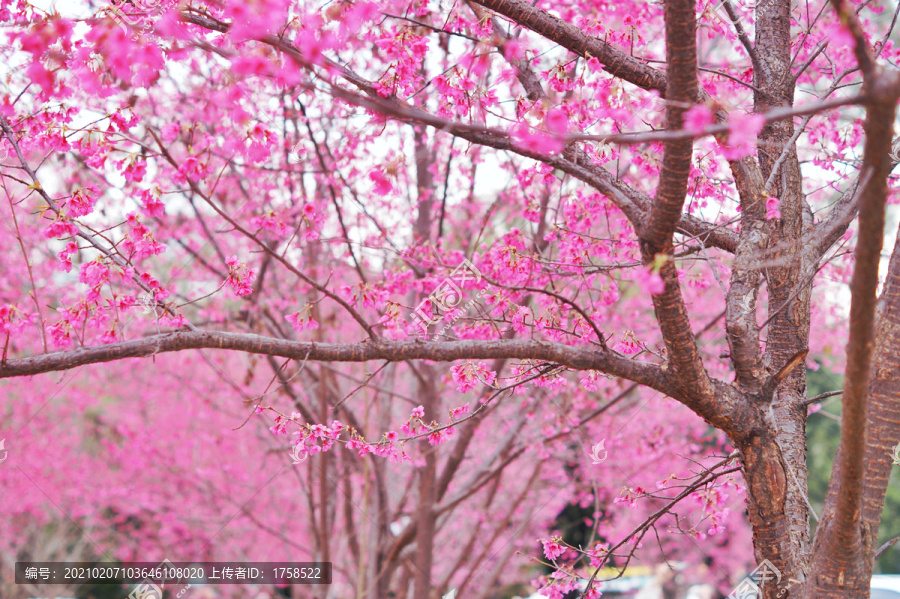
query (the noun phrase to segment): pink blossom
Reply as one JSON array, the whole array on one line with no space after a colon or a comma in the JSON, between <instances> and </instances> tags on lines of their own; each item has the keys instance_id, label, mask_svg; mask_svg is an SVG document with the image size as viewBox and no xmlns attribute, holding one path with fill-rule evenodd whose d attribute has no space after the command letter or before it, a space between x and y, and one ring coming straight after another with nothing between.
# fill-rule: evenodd
<instances>
[{"instance_id":1,"label":"pink blossom","mask_svg":"<svg viewBox=\"0 0 900 599\"><path fill-rule=\"evenodd\" d=\"M68 347L72 344L69 334L69 325L67 321L52 324L48 327L48 331L50 334L52 343L55 347L60 348Z\"/></svg>"},{"instance_id":2,"label":"pink blossom","mask_svg":"<svg viewBox=\"0 0 900 599\"><path fill-rule=\"evenodd\" d=\"M778 198L769 196L766 200L765 206L766 208L766 213L765 217L767 220L771 220L779 218L782 216L779 210L780 202Z\"/></svg>"},{"instance_id":3,"label":"pink blossom","mask_svg":"<svg viewBox=\"0 0 900 599\"><path fill-rule=\"evenodd\" d=\"M91 287L97 287L103 284L109 280L109 267L95 260L83 264L80 270L79 276L79 280L83 283Z\"/></svg>"},{"instance_id":4,"label":"pink blossom","mask_svg":"<svg viewBox=\"0 0 900 599\"><path fill-rule=\"evenodd\" d=\"M428 435L428 443L433 446L438 445L445 441L447 436L446 431L442 430L434 431Z\"/></svg>"},{"instance_id":5,"label":"pink blossom","mask_svg":"<svg viewBox=\"0 0 900 599\"><path fill-rule=\"evenodd\" d=\"M698 104L693 106L684 113L684 128L688 131L694 134L700 134L708 126L712 125L715 120L712 111L705 104Z\"/></svg>"},{"instance_id":6,"label":"pink blossom","mask_svg":"<svg viewBox=\"0 0 900 599\"><path fill-rule=\"evenodd\" d=\"M603 71L603 66L601 62L597 58L592 56L587 61L587 65L589 69L593 73L597 73Z\"/></svg>"},{"instance_id":7,"label":"pink blossom","mask_svg":"<svg viewBox=\"0 0 900 599\"><path fill-rule=\"evenodd\" d=\"M60 238L73 237L78 234L78 229L69 221L62 216L61 216L44 230L44 236L48 238Z\"/></svg>"},{"instance_id":8,"label":"pink blossom","mask_svg":"<svg viewBox=\"0 0 900 599\"><path fill-rule=\"evenodd\" d=\"M827 41L830 46L836 48L844 48L842 47L853 48L855 45L855 41L852 35L846 26L841 23L832 23L825 27L823 39Z\"/></svg>"},{"instance_id":9,"label":"pink blossom","mask_svg":"<svg viewBox=\"0 0 900 599\"><path fill-rule=\"evenodd\" d=\"M172 143L176 139L180 132L181 128L180 124L176 123L169 123L171 124L164 125L161 129L161 136L164 142L168 143Z\"/></svg>"},{"instance_id":10,"label":"pink blossom","mask_svg":"<svg viewBox=\"0 0 900 599\"><path fill-rule=\"evenodd\" d=\"M458 407L451 410L450 414L451 420L456 420L460 418L464 415L469 413L470 409L470 404L471 403L467 402L463 405Z\"/></svg>"},{"instance_id":11,"label":"pink blossom","mask_svg":"<svg viewBox=\"0 0 900 599\"><path fill-rule=\"evenodd\" d=\"M376 194L383 196L390 194L394 191L394 187L390 180L387 179L383 170L378 168L375 168L369 174L369 179L375 183L374 190Z\"/></svg>"},{"instance_id":12,"label":"pink blossom","mask_svg":"<svg viewBox=\"0 0 900 599\"><path fill-rule=\"evenodd\" d=\"M141 190L140 195L147 214L152 217L160 218L164 216L165 206L156 195L149 190Z\"/></svg>"},{"instance_id":13,"label":"pink blossom","mask_svg":"<svg viewBox=\"0 0 900 599\"><path fill-rule=\"evenodd\" d=\"M173 178L177 183L184 184L189 180L195 182L205 177L207 173L207 168L196 156L190 155L182 162Z\"/></svg>"},{"instance_id":14,"label":"pink blossom","mask_svg":"<svg viewBox=\"0 0 900 599\"><path fill-rule=\"evenodd\" d=\"M470 361L466 361L465 363L455 366L451 370L452 379L457 383L457 389L460 393L464 393L475 387L477 383L482 382L488 385L492 385L496 377L496 372L489 371L483 363L474 363Z\"/></svg>"},{"instance_id":15,"label":"pink blossom","mask_svg":"<svg viewBox=\"0 0 900 599\"><path fill-rule=\"evenodd\" d=\"M555 154L560 152L564 149L564 144L561 140L543 133L529 130L528 126L522 125L518 125L513 128L511 135L517 146L525 150L534 154L543 156Z\"/></svg>"},{"instance_id":16,"label":"pink blossom","mask_svg":"<svg viewBox=\"0 0 900 599\"><path fill-rule=\"evenodd\" d=\"M308 305L307 308L292 314L287 315L285 318L290 322L292 326L297 332L301 332L305 329L313 330L318 329L319 325L311 316Z\"/></svg>"},{"instance_id":17,"label":"pink blossom","mask_svg":"<svg viewBox=\"0 0 900 599\"><path fill-rule=\"evenodd\" d=\"M94 204L99 193L98 189L94 186L82 188L75 191L71 199L69 199L66 205L70 216L78 217L90 214L93 210Z\"/></svg>"},{"instance_id":18,"label":"pink blossom","mask_svg":"<svg viewBox=\"0 0 900 599\"><path fill-rule=\"evenodd\" d=\"M504 44L503 49L504 55L507 60L519 60L525 56L525 47L522 41L517 38L512 38Z\"/></svg>"},{"instance_id":19,"label":"pink blossom","mask_svg":"<svg viewBox=\"0 0 900 599\"><path fill-rule=\"evenodd\" d=\"M78 251L77 243L73 242L69 242L63 250L57 254L59 259L63 264L67 272L71 271L72 268L71 255Z\"/></svg>"},{"instance_id":20,"label":"pink blossom","mask_svg":"<svg viewBox=\"0 0 900 599\"><path fill-rule=\"evenodd\" d=\"M629 355L635 354L641 350L640 344L632 331L627 331L623 336L621 341L614 346L613 349L624 354Z\"/></svg>"},{"instance_id":21,"label":"pink blossom","mask_svg":"<svg viewBox=\"0 0 900 599\"><path fill-rule=\"evenodd\" d=\"M607 544L600 543L596 543L593 549L586 551L586 553L590 558L590 567L598 567L602 565L609 548Z\"/></svg>"},{"instance_id":22,"label":"pink blossom","mask_svg":"<svg viewBox=\"0 0 900 599\"><path fill-rule=\"evenodd\" d=\"M734 112L728 118L729 134L724 154L728 160L736 160L750 155L753 150L757 136L765 124L765 119L763 115Z\"/></svg>"},{"instance_id":23,"label":"pink blossom","mask_svg":"<svg viewBox=\"0 0 900 599\"><path fill-rule=\"evenodd\" d=\"M229 268L229 275L225 283L231 287L236 296L243 297L250 295L253 291L252 284L256 278L256 272L239 261L236 256L232 256L225 261Z\"/></svg>"},{"instance_id":24,"label":"pink blossom","mask_svg":"<svg viewBox=\"0 0 900 599\"><path fill-rule=\"evenodd\" d=\"M549 131L558 137L563 137L568 133L569 119L564 110L560 108L553 108L548 113L545 122Z\"/></svg>"},{"instance_id":25,"label":"pink blossom","mask_svg":"<svg viewBox=\"0 0 900 599\"><path fill-rule=\"evenodd\" d=\"M553 561L565 552L565 548L560 543L557 537L554 537L549 540L542 540L544 554L549 560Z\"/></svg>"}]
</instances>

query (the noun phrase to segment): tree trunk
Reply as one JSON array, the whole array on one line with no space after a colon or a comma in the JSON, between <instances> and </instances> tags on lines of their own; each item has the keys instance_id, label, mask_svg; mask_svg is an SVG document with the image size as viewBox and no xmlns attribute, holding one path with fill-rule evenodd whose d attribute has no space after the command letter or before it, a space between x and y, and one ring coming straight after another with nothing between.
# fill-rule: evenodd
<instances>
[{"instance_id":1,"label":"tree trunk","mask_svg":"<svg viewBox=\"0 0 900 599\"><path fill-rule=\"evenodd\" d=\"M758 564L767 559L778 571L781 580L762 583L763 597L785 599L793 592L787 585L788 580L802 580L808 563L810 547L806 476L806 390L805 369L800 365L786 374L770 397L760 397L758 404L766 429L741 447L744 458L744 474L748 487L748 513L753 530L755 556ZM810 289L801 287L813 268L799 248L809 211L802 192L800 169L795 146L791 141L794 130L791 119L765 125L758 136L757 151L764 184L761 197L754 198L753 212L759 226L768 227L770 248L777 248L768 262L757 265L767 284L769 322L763 365L763 377L772 377L808 348L810 320ZM756 114L793 106L794 85L790 70L791 59L790 0L761 0L756 7L756 26L754 84L758 90L754 96ZM762 204L768 195L779 198L782 217L765 223Z\"/></svg>"}]
</instances>

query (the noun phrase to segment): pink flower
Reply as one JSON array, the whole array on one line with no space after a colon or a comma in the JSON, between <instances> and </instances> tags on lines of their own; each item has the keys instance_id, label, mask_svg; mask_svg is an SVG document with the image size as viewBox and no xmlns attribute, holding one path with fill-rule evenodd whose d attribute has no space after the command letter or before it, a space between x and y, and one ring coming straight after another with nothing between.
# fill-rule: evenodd
<instances>
[{"instance_id":1,"label":"pink flower","mask_svg":"<svg viewBox=\"0 0 900 599\"><path fill-rule=\"evenodd\" d=\"M596 57L592 57L587 60L587 65L589 69L592 73L597 73L603 70L603 65Z\"/></svg>"},{"instance_id":2,"label":"pink flower","mask_svg":"<svg viewBox=\"0 0 900 599\"><path fill-rule=\"evenodd\" d=\"M457 420L465 414L469 413L470 407L469 401L462 406L453 409L450 414L452 420Z\"/></svg>"},{"instance_id":3,"label":"pink flower","mask_svg":"<svg viewBox=\"0 0 900 599\"><path fill-rule=\"evenodd\" d=\"M69 242L65 248L60 252L58 254L58 258L63 264L67 272L71 271L72 268L71 255L79 250L75 242Z\"/></svg>"},{"instance_id":4,"label":"pink flower","mask_svg":"<svg viewBox=\"0 0 900 599\"><path fill-rule=\"evenodd\" d=\"M420 420L424 418L424 407L421 405L412 410L412 417L415 418L420 419Z\"/></svg>"},{"instance_id":5,"label":"pink flower","mask_svg":"<svg viewBox=\"0 0 900 599\"><path fill-rule=\"evenodd\" d=\"M548 559L552 561L554 560L565 552L565 548L559 543L557 537L554 537L549 540L542 541L544 554Z\"/></svg>"},{"instance_id":6,"label":"pink flower","mask_svg":"<svg viewBox=\"0 0 900 599\"><path fill-rule=\"evenodd\" d=\"M621 341L614 346L612 350L628 355L634 354L641 350L640 344L635 337L633 331L627 331L623 336Z\"/></svg>"},{"instance_id":7,"label":"pink flower","mask_svg":"<svg viewBox=\"0 0 900 599\"><path fill-rule=\"evenodd\" d=\"M48 328L49 334L50 332L52 344L56 347L61 348L71 346L71 340L69 336L69 325L68 321L61 321L63 322L51 324Z\"/></svg>"},{"instance_id":8,"label":"pink flower","mask_svg":"<svg viewBox=\"0 0 900 599\"><path fill-rule=\"evenodd\" d=\"M451 368L451 372L453 379L457 384L457 389L460 393L464 393L473 388L480 382L484 382L484 384L491 385L496 378L496 372L487 370L486 366L482 363L476 364L469 361Z\"/></svg>"},{"instance_id":9,"label":"pink flower","mask_svg":"<svg viewBox=\"0 0 900 599\"><path fill-rule=\"evenodd\" d=\"M778 198L769 196L766 200L766 213L765 218L768 220L776 219L777 218L781 218L781 214L779 210L780 202Z\"/></svg>"},{"instance_id":10,"label":"pink flower","mask_svg":"<svg viewBox=\"0 0 900 599\"><path fill-rule=\"evenodd\" d=\"M665 285L657 269L652 268L640 270L635 282L641 287L645 289L654 295L662 293L665 289Z\"/></svg>"},{"instance_id":11,"label":"pink flower","mask_svg":"<svg viewBox=\"0 0 900 599\"><path fill-rule=\"evenodd\" d=\"M600 567L604 561L604 557L608 551L608 547L606 544L596 543L593 549L585 552L590 558L590 567Z\"/></svg>"},{"instance_id":12,"label":"pink flower","mask_svg":"<svg viewBox=\"0 0 900 599\"><path fill-rule=\"evenodd\" d=\"M60 238L73 237L78 233L78 229L70 222L61 216L43 231L46 238Z\"/></svg>"},{"instance_id":13,"label":"pink flower","mask_svg":"<svg viewBox=\"0 0 900 599\"><path fill-rule=\"evenodd\" d=\"M522 41L515 38L508 40L503 47L504 55L507 60L517 60L523 58L525 55L525 48Z\"/></svg>"},{"instance_id":14,"label":"pink flower","mask_svg":"<svg viewBox=\"0 0 900 599\"><path fill-rule=\"evenodd\" d=\"M690 108L684 115L684 128L688 131L695 134L700 134L705 127L713 124L714 120L714 116L712 112L706 105L698 104Z\"/></svg>"},{"instance_id":15,"label":"pink flower","mask_svg":"<svg viewBox=\"0 0 900 599\"><path fill-rule=\"evenodd\" d=\"M545 122L549 131L559 137L565 136L568 132L569 120L564 110L560 108L553 108L547 115Z\"/></svg>"},{"instance_id":16,"label":"pink flower","mask_svg":"<svg viewBox=\"0 0 900 599\"><path fill-rule=\"evenodd\" d=\"M736 160L750 155L753 150L756 138L765 123L765 119L763 115L754 114L732 113L728 119L729 129L729 134L724 154L728 160Z\"/></svg>"},{"instance_id":17,"label":"pink flower","mask_svg":"<svg viewBox=\"0 0 900 599\"><path fill-rule=\"evenodd\" d=\"M177 123L172 123L162 127L161 132L163 141L167 143L171 143L176 139L180 132L181 126Z\"/></svg>"},{"instance_id":18,"label":"pink flower","mask_svg":"<svg viewBox=\"0 0 900 599\"><path fill-rule=\"evenodd\" d=\"M361 458L370 453L373 453L375 449L372 445L363 443L360 447L358 453Z\"/></svg>"},{"instance_id":19,"label":"pink flower","mask_svg":"<svg viewBox=\"0 0 900 599\"><path fill-rule=\"evenodd\" d=\"M375 184L374 189L375 193L382 196L387 195L394 191L394 187L390 180L385 175L384 171L380 169L375 169L369 173L369 177Z\"/></svg>"},{"instance_id":20,"label":"pink flower","mask_svg":"<svg viewBox=\"0 0 900 599\"><path fill-rule=\"evenodd\" d=\"M83 264L80 270L79 276L79 280L83 283L91 287L97 287L103 284L109 280L109 268L95 260L90 262Z\"/></svg>"},{"instance_id":21,"label":"pink flower","mask_svg":"<svg viewBox=\"0 0 900 599\"><path fill-rule=\"evenodd\" d=\"M202 164L196 156L191 155L187 157L183 163L179 167L174 178L179 184L183 184L188 180L197 181L206 175L206 167Z\"/></svg>"},{"instance_id":22,"label":"pink flower","mask_svg":"<svg viewBox=\"0 0 900 599\"><path fill-rule=\"evenodd\" d=\"M225 283L231 287L236 296L243 297L250 295L253 291L252 284L256 278L256 272L239 261L236 256L232 256L225 261L229 268L229 275Z\"/></svg>"},{"instance_id":23,"label":"pink flower","mask_svg":"<svg viewBox=\"0 0 900 599\"><path fill-rule=\"evenodd\" d=\"M593 584L590 589L588 589L585 595L585 599L601 599L603 593L597 589Z\"/></svg>"},{"instance_id":24,"label":"pink flower","mask_svg":"<svg viewBox=\"0 0 900 599\"><path fill-rule=\"evenodd\" d=\"M430 445L435 446L445 441L447 436L446 431L440 430L432 432L428 436L428 441Z\"/></svg>"},{"instance_id":25,"label":"pink flower","mask_svg":"<svg viewBox=\"0 0 900 599\"><path fill-rule=\"evenodd\" d=\"M564 148L564 144L561 140L543 133L530 131L528 127L524 125L518 125L513 128L511 135L517 146L532 153L543 156L549 155L561 152Z\"/></svg>"},{"instance_id":26,"label":"pink flower","mask_svg":"<svg viewBox=\"0 0 900 599\"><path fill-rule=\"evenodd\" d=\"M165 210L165 206L156 195L149 190L140 190L140 196L147 214L152 217L163 217Z\"/></svg>"},{"instance_id":27,"label":"pink flower","mask_svg":"<svg viewBox=\"0 0 900 599\"><path fill-rule=\"evenodd\" d=\"M313 330L318 329L319 325L310 315L308 308L306 309L286 316L285 318L290 322L292 326L297 332L301 332L305 329Z\"/></svg>"},{"instance_id":28,"label":"pink flower","mask_svg":"<svg viewBox=\"0 0 900 599\"><path fill-rule=\"evenodd\" d=\"M99 192L96 187L92 186L86 188L82 188L75 191L71 199L67 203L68 215L76 217L83 216L91 213L97 196Z\"/></svg>"},{"instance_id":29,"label":"pink flower","mask_svg":"<svg viewBox=\"0 0 900 599\"><path fill-rule=\"evenodd\" d=\"M853 48L855 44L854 38L847 28L847 27L840 23L834 23L825 27L825 32L824 39L827 39L829 44L833 47L838 48L848 47Z\"/></svg>"}]
</instances>

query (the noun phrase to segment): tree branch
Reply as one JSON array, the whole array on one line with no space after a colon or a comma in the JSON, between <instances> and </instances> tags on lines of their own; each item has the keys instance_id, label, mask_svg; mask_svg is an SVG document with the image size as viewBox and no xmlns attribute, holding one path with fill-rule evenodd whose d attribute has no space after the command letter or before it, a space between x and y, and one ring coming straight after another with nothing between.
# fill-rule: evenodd
<instances>
[{"instance_id":1,"label":"tree branch","mask_svg":"<svg viewBox=\"0 0 900 599\"><path fill-rule=\"evenodd\" d=\"M626 215L636 228L640 227L650 203L649 198L629 187L606 170L592 164L582 151L571 151L565 156L550 156L531 151L514 143L506 132L463 123L451 122L409 105L394 97L381 99L372 83L342 65L326 60L327 68L364 92L365 96L330 84L330 94L353 105L381 113L403 122L423 124L480 145L508 151L548 164L590 185L606 196ZM707 223L691 215L679 215L678 228L695 237L702 238L705 244L733 252L737 245L737 236L733 231ZM273 35L267 35L259 40L287 54L301 66L308 69L313 68L304 58L301 51L283 39ZM215 31L226 32L231 24L190 12L182 12L181 17L187 22Z\"/></svg>"},{"instance_id":2,"label":"tree branch","mask_svg":"<svg viewBox=\"0 0 900 599\"><path fill-rule=\"evenodd\" d=\"M648 265L663 258L659 273L665 285L662 293L652 295L655 314L667 349L667 355L676 383L697 396L710 397L713 392L712 384L702 362L681 292L674 260L673 237L686 197L692 157L692 140L674 140L665 143L656 196L645 222L638 230L643 262ZM697 101L698 94L695 0L667 0L665 4L666 47L668 80L667 87L666 127L671 130L682 129L685 109Z\"/></svg>"},{"instance_id":3,"label":"tree branch","mask_svg":"<svg viewBox=\"0 0 900 599\"><path fill-rule=\"evenodd\" d=\"M456 360L506 358L542 360L577 370L596 370L638 382L667 394L670 388L664 369L657 365L631 360L614 352L605 352L548 342L529 340L505 340L437 342L367 340L359 343L337 344L291 341L251 334L216 331L177 331L123 342L25 358L10 359L0 365L0 379L70 369L84 365L200 348L223 349L302 360L309 354L309 361L360 362L376 360L399 361L418 359L448 362Z\"/></svg>"},{"instance_id":4,"label":"tree branch","mask_svg":"<svg viewBox=\"0 0 900 599\"><path fill-rule=\"evenodd\" d=\"M524 0L471 0L498 13L582 57L596 57L608 73L644 89L658 91L665 95L667 87L666 75L636 58L595 37L587 35L577 27L537 8Z\"/></svg>"},{"instance_id":5,"label":"tree branch","mask_svg":"<svg viewBox=\"0 0 900 599\"><path fill-rule=\"evenodd\" d=\"M867 449L872 442L867 437L872 433L867 425L869 406L869 385L875 336L875 317L879 268L885 225L885 210L891 166L890 152L897 100L900 95L900 74L896 71L876 72L872 66L864 82L871 99L864 127L866 137L863 158L861 190L859 194L859 239L854 254L855 264L851 282L850 332L847 346L840 444L827 494L825 512L815 538L811 578L810 595L822 595L834 591L865 592L874 558L874 537L878 526L863 516ZM867 53L857 48L857 56L864 74L868 72L859 56ZM841 2L834 2L843 20L847 18Z\"/></svg>"}]
</instances>

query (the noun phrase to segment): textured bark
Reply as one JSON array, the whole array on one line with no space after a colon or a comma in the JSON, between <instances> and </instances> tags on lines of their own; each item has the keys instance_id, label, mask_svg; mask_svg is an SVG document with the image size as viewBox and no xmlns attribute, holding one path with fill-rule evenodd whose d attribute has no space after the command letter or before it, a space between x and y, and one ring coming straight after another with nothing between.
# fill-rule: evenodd
<instances>
[{"instance_id":1,"label":"textured bark","mask_svg":"<svg viewBox=\"0 0 900 599\"><path fill-rule=\"evenodd\" d=\"M900 81L896 72L867 76L866 86L873 101L868 108L865 129L866 138L863 161L863 182L860 194L859 239L854 255L855 263L851 287L850 337L848 342L840 446L821 521L816 533L808 597L867 597L873 564L879 516L874 517L870 499L879 496L883 500L888 478L883 471L881 477L864 483L864 472L878 464L866 464L866 457L878 449L879 441L872 447L867 437L874 433L867 429L869 380L874 340L875 298L884 229L885 209L891 165L889 156ZM879 342L881 370L876 377L871 390L884 397L884 392L890 390L891 372L883 369L890 365L891 355L896 350L882 329ZM867 517L863 516L864 494L869 495ZM882 398L879 412L884 414L890 410ZM887 306L889 316L891 295L887 295ZM891 265L897 267L895 255Z\"/></svg>"},{"instance_id":2,"label":"textured bark","mask_svg":"<svg viewBox=\"0 0 900 599\"><path fill-rule=\"evenodd\" d=\"M894 449L900 442L900 353L900 239L898 239L893 252L878 309L878 317L876 327L877 335L869 386L869 403L867 417L867 441L865 451L865 461L864 484L862 492L862 518L865 525L874 533L878 530L893 462L891 455ZM867 569L863 576L871 574L875 562L870 558L864 564Z\"/></svg>"},{"instance_id":3,"label":"textured bark","mask_svg":"<svg viewBox=\"0 0 900 599\"><path fill-rule=\"evenodd\" d=\"M434 448L424 452L424 465L418 468L418 500L416 506L416 541L414 561L416 566L415 579L415 599L429 599L434 585L431 578L432 574L435 534L436 516L434 509L437 499L436 475L437 461ZM419 396L425 411L425 422L441 417L437 412L438 400L436 385L437 375L430 364L422 363L416 366L420 373Z\"/></svg>"},{"instance_id":4,"label":"textured bark","mask_svg":"<svg viewBox=\"0 0 900 599\"><path fill-rule=\"evenodd\" d=\"M610 351L604 352L549 342L529 340L490 340L482 341L464 340L452 342L385 341L338 344L293 341L251 334L211 331L179 331L111 344L0 362L0 379L75 368L82 365L107 362L127 358L144 357L190 349L226 349L300 360L354 362L378 360L400 361L414 359L449 361L466 359L529 358L564 365L577 370L597 370L637 382L664 392L670 389L664 370L653 364L632 360Z\"/></svg>"},{"instance_id":5,"label":"textured bark","mask_svg":"<svg viewBox=\"0 0 900 599\"><path fill-rule=\"evenodd\" d=\"M436 483L436 456L432 449L424 453L425 464L418 469L418 499L415 516L416 526L415 536L416 542L414 560L415 576L414 599L429 599L434 586L432 579L436 518L434 507L437 500ZM435 192L433 177L429 168L434 159L434 153L421 126L414 126L414 137L418 207L418 213L415 225L415 233L419 243L431 244L434 214ZM425 422L438 419L437 373L430 363L421 363L415 367L417 375L419 395L424 411ZM422 278L425 274L419 271L418 278Z\"/></svg>"},{"instance_id":6,"label":"textured bark","mask_svg":"<svg viewBox=\"0 0 900 599\"><path fill-rule=\"evenodd\" d=\"M809 557L809 516L807 506L805 368L795 368L775 387L773 397L759 397L768 425L766 433L759 437L758 446L740 447L748 459L744 469L748 485L748 511L754 532L754 550L758 562L767 559L780 571L783 579L803 580ZM800 246L807 209L802 192L800 170L795 146L791 141L794 128L791 120L766 123L758 137L758 156L763 179L772 181L771 187L763 192L779 198L782 217L764 224L759 222L763 206L749 206L751 226L745 233L748 244L755 244L754 236L769 233L771 245L782 248L773 255L772 264L758 265L767 282L769 296L768 313L773 316L769 325L765 355L760 363L748 343L738 346L745 386L751 372L768 377L776 374L797 355L808 350L811 289L800 287L814 266L805 262ZM754 70L754 107L757 114L778 108L789 108L793 105L794 83L790 71L791 55L790 0L762 0L756 4L756 48L759 68ZM763 587L763 596L767 599L778 596L782 599L796 593L793 587L786 590L770 584ZM753 271L739 273L746 298L753 298ZM774 176L773 169L784 152L788 152ZM754 392L761 380L748 384ZM752 324L747 323L747 332L754 335ZM754 466L758 458L766 463ZM740 328L740 319L734 321Z\"/></svg>"},{"instance_id":7,"label":"textured bark","mask_svg":"<svg viewBox=\"0 0 900 599\"><path fill-rule=\"evenodd\" d=\"M762 273L758 264L754 263L752 257L766 247L770 238L770 229L764 217L765 185L761 172L755 161L745 167L746 161L732 167L741 202L741 237L735 253L735 260L726 301L726 329L730 352L730 357L735 369L736 381L741 390L748 393L756 393L760 390L765 373L760 348L759 326L756 319L758 291L762 280Z\"/></svg>"},{"instance_id":8,"label":"textured bark","mask_svg":"<svg viewBox=\"0 0 900 599\"><path fill-rule=\"evenodd\" d=\"M663 292L652 296L655 314L666 346L669 367L684 392L708 398L713 394L713 385L703 366L682 295L673 256L673 235L685 201L692 157L693 140L676 140L665 143L657 193L648 215L639 232L643 260L646 265L664 259L659 272L665 284ZM667 60L666 119L667 129L682 129L684 111L698 99L695 4L694 0L668 0L665 4L666 52Z\"/></svg>"}]
</instances>

